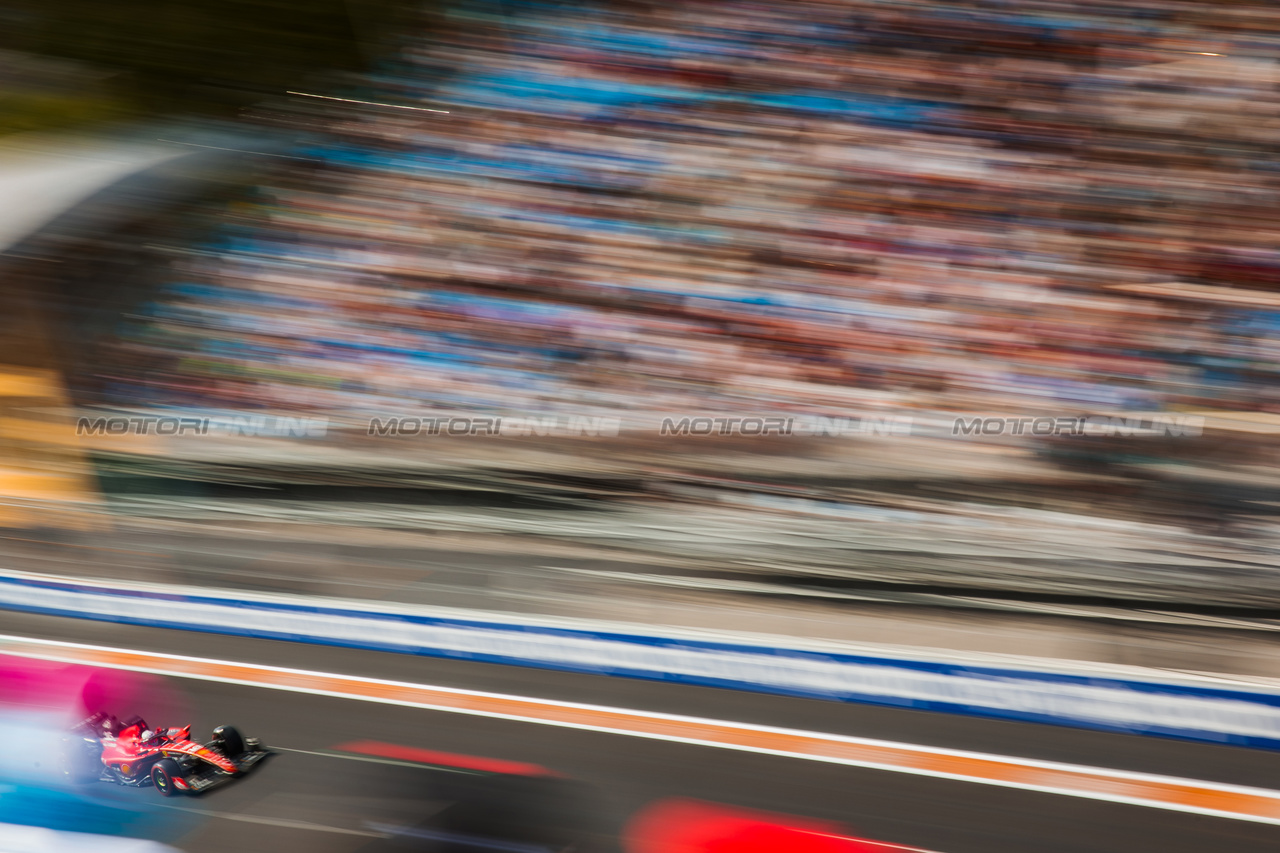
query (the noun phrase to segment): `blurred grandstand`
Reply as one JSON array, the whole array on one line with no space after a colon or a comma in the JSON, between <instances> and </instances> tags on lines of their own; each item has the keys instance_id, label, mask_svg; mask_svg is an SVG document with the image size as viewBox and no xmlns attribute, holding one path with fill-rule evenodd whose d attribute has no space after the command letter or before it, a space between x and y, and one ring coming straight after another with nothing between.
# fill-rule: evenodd
<instances>
[{"instance_id":1,"label":"blurred grandstand","mask_svg":"<svg viewBox=\"0 0 1280 853\"><path fill-rule=\"evenodd\" d=\"M672 570L828 579L1004 594L1088 595L1127 601L1276 608L1280 589L1271 567L1280 548L1276 332L1280 327L1280 260L1276 237L1279 10L1202 4L813 2L471 2L454 5L427 37L402 30L373 73L335 78L255 107L256 129L288 144L231 204L197 205L186 230L156 222L108 245L77 242L82 280L122 295L74 340L68 380L78 413L323 416L330 429L317 440L132 436L86 440L114 514L169 523L379 527L585 548L578 556L658 562ZM393 440L365 435L368 418L450 413L656 417L688 413L945 418L955 415L1195 414L1208 419L1201 438L1078 439L913 437L784 441L668 439L638 433L588 440ZM122 263L132 248L145 247L146 264ZM159 280L139 295L140 266Z\"/></svg>"},{"instance_id":2,"label":"blurred grandstand","mask_svg":"<svg viewBox=\"0 0 1280 853\"><path fill-rule=\"evenodd\" d=\"M557 408L845 411L849 404L1056 413L1065 408L1272 407L1274 305L1234 307L1228 298L1136 299L1113 288L1173 281L1268 288L1280 280L1267 213L1273 207L1272 130L1277 105L1265 18L1124 8L1088 3L1047 3L1035 14L936 5L701 3L679 10L652 4L505 3L452 13L457 28L433 42L405 44L383 72L335 94L368 104L304 98L275 112L278 121L324 135L296 152L302 159L225 218L217 236L180 264L147 323L121 347L162 368L111 376L102 393L112 402L373 413L387 410ZM440 66L454 69L447 83L428 87Z\"/></svg>"}]
</instances>

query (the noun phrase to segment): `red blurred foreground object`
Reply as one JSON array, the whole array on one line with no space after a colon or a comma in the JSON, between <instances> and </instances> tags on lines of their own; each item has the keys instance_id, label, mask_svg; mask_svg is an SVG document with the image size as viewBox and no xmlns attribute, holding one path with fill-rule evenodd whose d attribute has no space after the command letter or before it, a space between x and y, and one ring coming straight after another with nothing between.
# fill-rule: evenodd
<instances>
[{"instance_id":1,"label":"red blurred foreground object","mask_svg":"<svg viewBox=\"0 0 1280 853\"><path fill-rule=\"evenodd\" d=\"M88 668L8 656L0 655L0 705L8 709L70 708L78 701L80 691L91 672Z\"/></svg>"},{"instance_id":2,"label":"red blurred foreground object","mask_svg":"<svg viewBox=\"0 0 1280 853\"><path fill-rule=\"evenodd\" d=\"M539 776L551 777L560 775L536 764L471 756L402 746L372 741L360 741L338 745L335 750L422 764L472 770L489 773L528 776Z\"/></svg>"},{"instance_id":3,"label":"red blurred foreground object","mask_svg":"<svg viewBox=\"0 0 1280 853\"><path fill-rule=\"evenodd\" d=\"M45 715L53 714L68 726L96 713L117 713L139 714L152 718L175 720L190 716L185 695L165 678L152 674L58 663L0 654L0 712L35 712ZM55 717L48 720L56 724Z\"/></svg>"},{"instance_id":4,"label":"red blurred foreground object","mask_svg":"<svg viewBox=\"0 0 1280 853\"><path fill-rule=\"evenodd\" d=\"M783 815L737 809L690 800L665 800L643 810L631 820L624 833L624 842L627 853L886 853L890 851L911 851L915 848L855 838L843 834L841 826Z\"/></svg>"}]
</instances>

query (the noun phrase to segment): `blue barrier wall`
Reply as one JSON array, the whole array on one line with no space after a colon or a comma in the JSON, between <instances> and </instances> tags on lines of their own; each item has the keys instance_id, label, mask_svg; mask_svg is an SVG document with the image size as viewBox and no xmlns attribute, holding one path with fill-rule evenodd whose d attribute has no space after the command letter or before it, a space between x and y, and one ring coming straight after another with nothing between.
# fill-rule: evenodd
<instances>
[{"instance_id":1,"label":"blue barrier wall","mask_svg":"<svg viewBox=\"0 0 1280 853\"><path fill-rule=\"evenodd\" d=\"M140 625L294 641L737 689L1267 748L1280 748L1280 694L1258 690L1229 690L1165 681L1091 675L1042 669L967 665L937 660L849 654L685 638L642 633L555 627L489 618L448 617L401 612L380 612L374 602L367 606L332 604L319 599L270 600L219 592L128 589L78 581L0 576L0 608Z\"/></svg>"}]
</instances>

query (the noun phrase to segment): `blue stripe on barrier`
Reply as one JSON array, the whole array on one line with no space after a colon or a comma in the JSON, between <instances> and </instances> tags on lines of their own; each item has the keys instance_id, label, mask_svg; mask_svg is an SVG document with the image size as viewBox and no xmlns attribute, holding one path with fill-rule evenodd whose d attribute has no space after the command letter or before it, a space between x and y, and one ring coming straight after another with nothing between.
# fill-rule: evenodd
<instances>
[{"instance_id":1,"label":"blue stripe on barrier","mask_svg":"<svg viewBox=\"0 0 1280 853\"><path fill-rule=\"evenodd\" d=\"M407 614L389 614L319 605L257 602L215 596L112 590L71 582L0 577L0 608L102 621L570 671L1059 725L1280 750L1280 694L1018 669L768 647L735 643ZM207 621L197 622L164 613L166 603L170 610L199 609ZM429 639L434 632L436 644L414 641L415 633ZM70 595L80 601L40 601ZM156 613L137 613L154 605Z\"/></svg>"}]
</instances>

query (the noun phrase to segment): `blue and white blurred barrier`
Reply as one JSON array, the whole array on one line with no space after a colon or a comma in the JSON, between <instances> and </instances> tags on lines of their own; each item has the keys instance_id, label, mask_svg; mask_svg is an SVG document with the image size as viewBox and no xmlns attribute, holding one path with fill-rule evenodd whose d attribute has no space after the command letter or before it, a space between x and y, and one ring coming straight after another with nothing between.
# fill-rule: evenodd
<instances>
[{"instance_id":1,"label":"blue and white blurred barrier","mask_svg":"<svg viewBox=\"0 0 1280 853\"><path fill-rule=\"evenodd\" d=\"M1210 679L1182 678L1152 670L1008 658L990 664L873 650L866 654L779 638L787 647L766 646L758 638L727 642L708 634L625 626L616 630L582 621L540 619L388 604L150 585L127 585L14 573L0 574L0 608L133 624L592 673L772 693L1280 749L1280 691Z\"/></svg>"},{"instance_id":2,"label":"blue and white blurred barrier","mask_svg":"<svg viewBox=\"0 0 1280 853\"><path fill-rule=\"evenodd\" d=\"M182 853L174 848L151 841L60 831L39 827L0 823L0 853Z\"/></svg>"}]
</instances>

